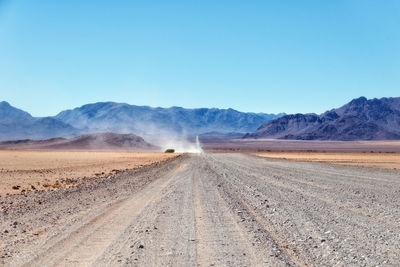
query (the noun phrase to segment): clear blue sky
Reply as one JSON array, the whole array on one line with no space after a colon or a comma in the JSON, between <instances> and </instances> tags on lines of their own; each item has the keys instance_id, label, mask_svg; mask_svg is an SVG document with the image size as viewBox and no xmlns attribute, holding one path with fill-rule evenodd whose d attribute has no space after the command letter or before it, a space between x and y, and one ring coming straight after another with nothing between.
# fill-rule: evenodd
<instances>
[{"instance_id":1,"label":"clear blue sky","mask_svg":"<svg viewBox=\"0 0 400 267\"><path fill-rule=\"evenodd\" d=\"M0 98L37 116L54 115L61 110L99 101L114 101L140 105L233 108L243 111L266 112L321 112L341 105L356 97L363 95L367 97L400 96L400 1L396 0L316 0L234 1L100 1L67 0L63 1L0 0Z\"/></svg>"}]
</instances>

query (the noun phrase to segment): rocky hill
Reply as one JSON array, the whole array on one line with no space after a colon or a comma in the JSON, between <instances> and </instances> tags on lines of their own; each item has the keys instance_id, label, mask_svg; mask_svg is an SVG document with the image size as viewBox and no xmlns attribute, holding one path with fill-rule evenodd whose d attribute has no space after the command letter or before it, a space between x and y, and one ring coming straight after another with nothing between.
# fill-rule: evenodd
<instances>
[{"instance_id":1,"label":"rocky hill","mask_svg":"<svg viewBox=\"0 0 400 267\"><path fill-rule=\"evenodd\" d=\"M56 138L45 140L28 140L8 141L0 142L0 149L33 149L70 150L106 150L141 151L148 151L159 150L159 148L148 143L141 137L131 134L100 133L96 133L92 134L88 134L72 138Z\"/></svg>"},{"instance_id":2,"label":"rocky hill","mask_svg":"<svg viewBox=\"0 0 400 267\"><path fill-rule=\"evenodd\" d=\"M277 119L268 122L262 125L254 132L245 135L244 138L264 138L287 139L310 140L389 140L400 139L400 98L391 98L371 99L369 100L364 97L360 97L339 108L331 110L319 115L315 114L303 114L287 115Z\"/></svg>"}]
</instances>

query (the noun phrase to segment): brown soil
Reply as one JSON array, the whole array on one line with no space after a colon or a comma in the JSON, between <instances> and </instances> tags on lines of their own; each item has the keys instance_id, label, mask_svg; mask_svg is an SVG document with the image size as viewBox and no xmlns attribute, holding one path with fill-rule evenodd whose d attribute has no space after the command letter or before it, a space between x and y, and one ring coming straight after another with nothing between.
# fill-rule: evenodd
<instances>
[{"instance_id":1,"label":"brown soil","mask_svg":"<svg viewBox=\"0 0 400 267\"><path fill-rule=\"evenodd\" d=\"M124 170L137 168L177 156L179 154L169 154L154 152L83 152L61 151L0 151L0 195L13 194L31 190L49 190L57 188L76 186L82 183L82 179L89 179L108 176Z\"/></svg>"},{"instance_id":2,"label":"brown soil","mask_svg":"<svg viewBox=\"0 0 400 267\"><path fill-rule=\"evenodd\" d=\"M250 153L253 155L270 158L274 158L314 162L324 162L338 164L360 166L371 167L400 169L400 154L396 153L310 153L280 152L268 152L266 153Z\"/></svg>"}]
</instances>

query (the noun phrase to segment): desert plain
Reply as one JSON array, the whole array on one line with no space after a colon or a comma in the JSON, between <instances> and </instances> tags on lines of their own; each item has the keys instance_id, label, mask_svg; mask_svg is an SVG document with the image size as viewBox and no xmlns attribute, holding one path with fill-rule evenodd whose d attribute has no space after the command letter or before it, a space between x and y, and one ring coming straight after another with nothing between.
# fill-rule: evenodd
<instances>
[{"instance_id":1,"label":"desert plain","mask_svg":"<svg viewBox=\"0 0 400 267\"><path fill-rule=\"evenodd\" d=\"M290 160L312 162L330 163L333 164L348 165L370 167L379 168L400 169L400 153L332 153L310 152L258 152L249 154L261 157Z\"/></svg>"},{"instance_id":2,"label":"desert plain","mask_svg":"<svg viewBox=\"0 0 400 267\"><path fill-rule=\"evenodd\" d=\"M335 141L313 140L293 140L271 139L244 139L222 140L214 140L204 140L202 143L204 149L211 152L293 152L320 152L324 153L328 152L335 153L400 153L400 141L393 140L371 141Z\"/></svg>"},{"instance_id":3,"label":"desert plain","mask_svg":"<svg viewBox=\"0 0 400 267\"><path fill-rule=\"evenodd\" d=\"M331 266L400 266L400 197L399 142L352 143L336 142L323 146L323 142L315 142L251 141L250 145L237 140L229 147L226 142L216 148L214 144L203 144L207 151L197 154L174 154L139 152L9 151L0 151L1 188L0 205L0 264L6 266Z\"/></svg>"},{"instance_id":4,"label":"desert plain","mask_svg":"<svg viewBox=\"0 0 400 267\"><path fill-rule=\"evenodd\" d=\"M84 180L88 182L100 177L105 177L126 170L139 168L154 163L163 161L172 157L176 157L179 154L172 154L152 152L110 152L80 151L35 151L13 150L0 150L0 195L21 193L22 192L36 190L49 190L62 187L78 186Z\"/></svg>"}]
</instances>

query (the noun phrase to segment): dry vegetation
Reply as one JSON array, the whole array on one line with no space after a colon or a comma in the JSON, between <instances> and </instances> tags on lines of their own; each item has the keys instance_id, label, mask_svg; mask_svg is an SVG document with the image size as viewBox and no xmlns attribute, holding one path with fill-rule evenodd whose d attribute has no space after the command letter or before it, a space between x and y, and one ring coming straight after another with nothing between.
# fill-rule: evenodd
<instances>
[{"instance_id":1,"label":"dry vegetation","mask_svg":"<svg viewBox=\"0 0 400 267\"><path fill-rule=\"evenodd\" d=\"M102 177L117 173L123 170L137 168L177 156L177 154L170 154L151 152L83 152L49 151L0 151L0 195L18 193L22 191L35 190L44 190L63 187L67 187L79 185L83 179L90 179L96 177Z\"/></svg>"},{"instance_id":2,"label":"dry vegetation","mask_svg":"<svg viewBox=\"0 0 400 267\"><path fill-rule=\"evenodd\" d=\"M361 166L383 168L389 168L400 169L400 153L315 153L311 152L307 153L289 152L264 152L262 153L251 153L254 155L262 157L283 159L303 161L320 162L326 162L336 164L352 165Z\"/></svg>"}]
</instances>

